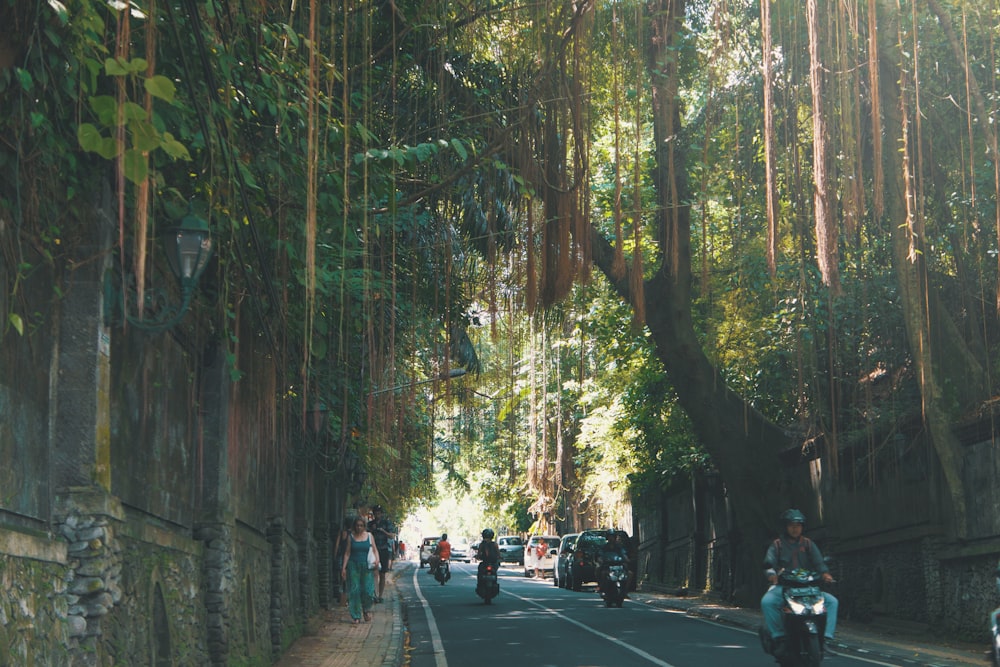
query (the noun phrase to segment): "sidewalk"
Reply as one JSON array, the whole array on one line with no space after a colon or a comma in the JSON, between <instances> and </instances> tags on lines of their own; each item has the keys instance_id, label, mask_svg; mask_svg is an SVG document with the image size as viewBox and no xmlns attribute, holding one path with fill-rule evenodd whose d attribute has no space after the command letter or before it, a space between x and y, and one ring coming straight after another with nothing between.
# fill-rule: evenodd
<instances>
[{"instance_id":1,"label":"sidewalk","mask_svg":"<svg viewBox=\"0 0 1000 667\"><path fill-rule=\"evenodd\" d=\"M305 635L294 642L274 667L401 667L405 661L406 629L404 625L402 603L395 584L396 577L407 575L416 565L411 562L397 562L388 575L383 603L374 605L373 622L352 625L346 606L322 611L309 622ZM847 621L839 621L836 642L829 647L833 653L831 665L845 663L836 659L836 654L857 655L889 665L912 667L983 667L988 664L988 637L984 627L984 642L975 645L943 641L930 636L922 628L889 622L861 625ZM755 632L761 621L760 610L727 606L707 596L680 597L652 591L641 591L630 594L633 602L677 611Z\"/></svg>"},{"instance_id":2,"label":"sidewalk","mask_svg":"<svg viewBox=\"0 0 1000 667\"><path fill-rule=\"evenodd\" d=\"M403 663L404 626L401 603L395 584L395 577L408 570L405 564L398 564L388 574L382 603L374 605L372 622L353 625L346 605L324 610L309 620L305 634L294 642L273 667L400 667Z\"/></svg>"}]
</instances>

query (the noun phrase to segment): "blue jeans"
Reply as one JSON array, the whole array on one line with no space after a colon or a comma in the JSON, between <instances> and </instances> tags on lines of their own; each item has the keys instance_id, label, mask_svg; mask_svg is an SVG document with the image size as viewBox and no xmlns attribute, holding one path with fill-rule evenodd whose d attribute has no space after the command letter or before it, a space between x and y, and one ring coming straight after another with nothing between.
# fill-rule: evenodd
<instances>
[{"instance_id":1,"label":"blue jeans","mask_svg":"<svg viewBox=\"0 0 1000 667\"><path fill-rule=\"evenodd\" d=\"M772 637L776 639L786 635L781 610L783 603L782 586L772 585L761 599L761 607L767 629ZM824 592L827 614L825 633L826 639L833 639L836 627L838 606L839 602L836 597L831 594Z\"/></svg>"}]
</instances>

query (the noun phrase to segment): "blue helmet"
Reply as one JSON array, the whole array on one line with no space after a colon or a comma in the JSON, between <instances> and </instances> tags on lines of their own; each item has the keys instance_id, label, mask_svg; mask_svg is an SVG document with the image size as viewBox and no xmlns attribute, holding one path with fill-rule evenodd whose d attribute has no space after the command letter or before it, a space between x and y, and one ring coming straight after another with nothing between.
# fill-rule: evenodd
<instances>
[{"instance_id":1,"label":"blue helmet","mask_svg":"<svg viewBox=\"0 0 1000 667\"><path fill-rule=\"evenodd\" d=\"M803 513L796 509L788 509L783 513L781 518L785 524L794 523L805 524L805 517Z\"/></svg>"}]
</instances>

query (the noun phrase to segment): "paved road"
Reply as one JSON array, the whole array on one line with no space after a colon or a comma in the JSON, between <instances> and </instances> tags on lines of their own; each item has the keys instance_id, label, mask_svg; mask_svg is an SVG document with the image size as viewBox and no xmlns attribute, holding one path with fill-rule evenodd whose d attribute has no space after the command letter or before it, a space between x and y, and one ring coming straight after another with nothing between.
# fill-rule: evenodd
<instances>
[{"instance_id":1,"label":"paved road","mask_svg":"<svg viewBox=\"0 0 1000 667\"><path fill-rule=\"evenodd\" d=\"M761 651L756 635L744 629L689 616L683 612L627 601L622 609L608 609L591 587L576 593L554 587L551 580L525 579L521 569L508 566L501 570L501 595L488 607L475 595L475 565L453 564L451 581L441 587L425 569L417 569L396 583L407 609L411 667L510 667L515 664L533 667L701 667L723 665L730 667L771 667L776 663ZM866 664L890 664L861 656L838 655L824 661L824 665L861 667Z\"/></svg>"}]
</instances>

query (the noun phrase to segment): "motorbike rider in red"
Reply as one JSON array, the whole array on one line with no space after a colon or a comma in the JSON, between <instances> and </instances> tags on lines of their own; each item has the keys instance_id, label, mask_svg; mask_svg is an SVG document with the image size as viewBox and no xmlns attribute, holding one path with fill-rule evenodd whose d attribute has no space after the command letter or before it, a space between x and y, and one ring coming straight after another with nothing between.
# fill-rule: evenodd
<instances>
[{"instance_id":1,"label":"motorbike rider in red","mask_svg":"<svg viewBox=\"0 0 1000 667\"><path fill-rule=\"evenodd\" d=\"M788 509L781 517L784 523L784 533L769 546L764 562L766 569L765 574L770 584L768 590L761 599L761 608L767 628L772 638L778 643L786 635L781 609L783 603L782 588L777 585L778 573L784 570L804 569L819 573L824 583L831 583L833 579L818 547L808 538L802 535L805 518L802 512L796 509ZM827 615L825 637L827 641L832 640L836 627L838 604L837 598L830 593L824 592Z\"/></svg>"}]
</instances>

